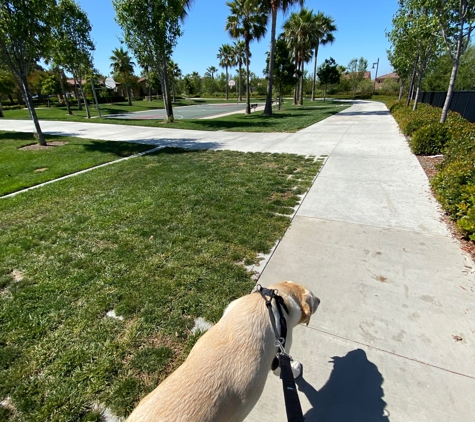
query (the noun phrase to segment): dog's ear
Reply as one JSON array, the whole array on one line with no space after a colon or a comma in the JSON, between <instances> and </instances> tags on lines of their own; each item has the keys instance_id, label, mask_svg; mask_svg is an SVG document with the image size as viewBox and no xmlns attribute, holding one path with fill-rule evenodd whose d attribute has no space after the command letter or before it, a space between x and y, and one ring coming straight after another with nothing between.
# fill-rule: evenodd
<instances>
[{"instance_id":1,"label":"dog's ear","mask_svg":"<svg viewBox=\"0 0 475 422\"><path fill-rule=\"evenodd\" d=\"M316 311L320 301L313 293L306 289L305 290L301 301L301 305L303 317L303 323L304 321L308 327L310 320L312 314Z\"/></svg>"}]
</instances>

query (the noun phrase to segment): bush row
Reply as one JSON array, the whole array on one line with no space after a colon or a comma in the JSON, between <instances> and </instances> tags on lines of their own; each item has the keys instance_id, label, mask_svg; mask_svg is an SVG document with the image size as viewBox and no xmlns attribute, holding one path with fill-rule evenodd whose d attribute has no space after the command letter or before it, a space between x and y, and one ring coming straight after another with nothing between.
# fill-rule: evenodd
<instances>
[{"instance_id":1,"label":"bush row","mask_svg":"<svg viewBox=\"0 0 475 422\"><path fill-rule=\"evenodd\" d=\"M388 106L404 134L411 137L409 143L413 152L418 155L427 155L444 154L444 159L440 166L437 175L430 181L436 196L442 206L468 238L475 241L475 125L462 118L460 114L450 111L444 124L439 123L441 109L424 104L418 105L418 110L414 111L409 107L394 102Z\"/></svg>"}]
</instances>

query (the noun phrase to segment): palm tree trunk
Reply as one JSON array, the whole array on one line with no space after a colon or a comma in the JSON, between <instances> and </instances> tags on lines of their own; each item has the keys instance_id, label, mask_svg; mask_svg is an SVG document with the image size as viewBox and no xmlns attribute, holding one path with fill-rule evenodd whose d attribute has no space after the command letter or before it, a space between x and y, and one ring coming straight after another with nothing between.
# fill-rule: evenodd
<instances>
[{"instance_id":1,"label":"palm tree trunk","mask_svg":"<svg viewBox=\"0 0 475 422\"><path fill-rule=\"evenodd\" d=\"M0 118L4 118L5 117L3 111L1 101L1 95L0 98Z\"/></svg>"},{"instance_id":2,"label":"palm tree trunk","mask_svg":"<svg viewBox=\"0 0 475 422\"><path fill-rule=\"evenodd\" d=\"M317 44L314 51L314 70L313 77L312 92L312 96L311 101L315 101L316 86L317 68L317 61L319 46L318 42Z\"/></svg>"},{"instance_id":3,"label":"palm tree trunk","mask_svg":"<svg viewBox=\"0 0 475 422\"><path fill-rule=\"evenodd\" d=\"M272 116L272 96L274 76L274 59L275 53L276 31L277 9L278 8L272 7L271 18L272 19L271 26L271 41L269 58L268 81L267 89L266 102L264 111L263 115L268 116Z\"/></svg>"},{"instance_id":4,"label":"palm tree trunk","mask_svg":"<svg viewBox=\"0 0 475 422\"><path fill-rule=\"evenodd\" d=\"M250 102L250 80L249 64L250 58L249 41L247 38L245 41L246 61L246 110L245 114L249 114L251 113Z\"/></svg>"},{"instance_id":5,"label":"palm tree trunk","mask_svg":"<svg viewBox=\"0 0 475 422\"><path fill-rule=\"evenodd\" d=\"M225 67L226 71L226 78L225 95L225 99L228 100L228 66Z\"/></svg>"},{"instance_id":6,"label":"palm tree trunk","mask_svg":"<svg viewBox=\"0 0 475 422\"><path fill-rule=\"evenodd\" d=\"M242 102L242 61L240 61L239 64L239 101Z\"/></svg>"},{"instance_id":7,"label":"palm tree trunk","mask_svg":"<svg viewBox=\"0 0 475 422\"><path fill-rule=\"evenodd\" d=\"M300 97L299 104L303 106L304 88L304 62L302 59L301 67L300 86ZM302 57L304 56L303 54Z\"/></svg>"}]
</instances>

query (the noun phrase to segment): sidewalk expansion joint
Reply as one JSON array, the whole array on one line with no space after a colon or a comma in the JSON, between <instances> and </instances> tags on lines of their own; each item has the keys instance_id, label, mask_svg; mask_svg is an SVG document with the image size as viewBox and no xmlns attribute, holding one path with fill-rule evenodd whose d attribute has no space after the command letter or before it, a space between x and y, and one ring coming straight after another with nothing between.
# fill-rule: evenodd
<instances>
[{"instance_id":1,"label":"sidewalk expansion joint","mask_svg":"<svg viewBox=\"0 0 475 422\"><path fill-rule=\"evenodd\" d=\"M475 380L475 376L470 375L462 373L445 368L435 365L413 358L412 358L374 346L355 340L342 336L320 329L313 327L309 326L305 328L313 330L331 337L335 337L356 344L375 350L397 357L420 364L436 369L456 375Z\"/></svg>"}]
</instances>

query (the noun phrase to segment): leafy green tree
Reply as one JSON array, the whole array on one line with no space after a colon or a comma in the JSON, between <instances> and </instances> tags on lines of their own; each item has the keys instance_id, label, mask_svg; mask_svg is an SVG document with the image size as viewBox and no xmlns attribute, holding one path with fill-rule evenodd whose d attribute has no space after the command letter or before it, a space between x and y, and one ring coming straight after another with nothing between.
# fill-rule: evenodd
<instances>
[{"instance_id":1,"label":"leafy green tree","mask_svg":"<svg viewBox=\"0 0 475 422\"><path fill-rule=\"evenodd\" d=\"M315 101L316 82L317 70L317 62L319 47L321 45L332 44L335 40L334 32L338 30L334 22L334 21L331 17L326 15L322 12L318 12L315 16L315 32L313 36L314 42L314 67L312 89L312 95L311 100Z\"/></svg>"},{"instance_id":2,"label":"leafy green tree","mask_svg":"<svg viewBox=\"0 0 475 422\"><path fill-rule=\"evenodd\" d=\"M346 74L350 82L353 92L353 96L356 96L356 89L363 79L365 73L368 66L368 61L362 57L358 60L357 58L352 59L348 64Z\"/></svg>"},{"instance_id":3,"label":"leafy green tree","mask_svg":"<svg viewBox=\"0 0 475 422\"><path fill-rule=\"evenodd\" d=\"M407 78L409 72L412 65L412 72L411 81L407 104L412 96L416 79L417 81L416 92L414 104L414 109L417 109L417 103L418 95L426 69L429 63L435 56L440 48L440 38L438 34L438 30L437 23L433 16L423 5L424 0L399 0L399 8L392 20L393 28L387 35L392 46L388 56L395 69L402 78Z\"/></svg>"},{"instance_id":4,"label":"leafy green tree","mask_svg":"<svg viewBox=\"0 0 475 422\"><path fill-rule=\"evenodd\" d=\"M299 4L302 8L305 0L265 0L260 3L270 12L271 18L271 40L269 56L270 58L268 69L267 91L265 108L263 114L266 116L272 116L272 98L274 78L274 64L276 37L276 30L277 14L280 9L285 14L289 7L295 4Z\"/></svg>"},{"instance_id":5,"label":"leafy green tree","mask_svg":"<svg viewBox=\"0 0 475 422\"><path fill-rule=\"evenodd\" d=\"M164 103L168 121L173 123L174 119L168 74L168 63L178 39L182 34L180 23L186 15L186 10L191 4L192 0L142 0L138 1L122 0L112 0L116 15L116 20L123 30L125 42L141 64L149 66L159 77L161 81Z\"/></svg>"},{"instance_id":6,"label":"leafy green tree","mask_svg":"<svg viewBox=\"0 0 475 422\"><path fill-rule=\"evenodd\" d=\"M122 47L114 49L110 58L112 62L110 66L113 70L114 74L121 75L124 81L126 87L126 91L128 100L128 105L132 106L129 83L129 78L133 73L135 64L132 60L127 51L126 51Z\"/></svg>"},{"instance_id":7,"label":"leafy green tree","mask_svg":"<svg viewBox=\"0 0 475 422\"><path fill-rule=\"evenodd\" d=\"M337 84L340 79L340 73L338 69L338 66L334 59L330 57L330 59L325 59L324 63L320 67L317 72L318 77L320 82L324 88L324 102L326 99L326 94L328 86L329 85Z\"/></svg>"},{"instance_id":8,"label":"leafy green tree","mask_svg":"<svg viewBox=\"0 0 475 422\"><path fill-rule=\"evenodd\" d=\"M51 74L51 75L42 81L41 92L43 94L47 96L47 97L51 96L52 95L59 95L61 92L61 85L59 79L56 74ZM50 102L48 97L48 106L50 105Z\"/></svg>"},{"instance_id":9,"label":"leafy green tree","mask_svg":"<svg viewBox=\"0 0 475 422\"><path fill-rule=\"evenodd\" d=\"M250 80L249 67L251 54L250 51L250 42L254 40L258 41L265 35L268 18L266 11L260 3L253 0L236 0L226 3L230 10L230 14L227 19L226 27L225 28L233 38L238 39L242 38L245 46L246 64L246 114L251 114L250 101Z\"/></svg>"},{"instance_id":10,"label":"leafy green tree","mask_svg":"<svg viewBox=\"0 0 475 422\"><path fill-rule=\"evenodd\" d=\"M53 29L54 33L54 41L52 58L55 65L66 70L68 73L72 74L75 82L75 88L83 98L88 118L91 116L83 85L85 75L89 73L93 67L92 56L95 47L90 35L92 28L87 15L74 0L60 0L58 4L58 13L61 19L58 19L57 23ZM79 109L81 109L80 100L78 93L76 93Z\"/></svg>"},{"instance_id":11,"label":"leafy green tree","mask_svg":"<svg viewBox=\"0 0 475 422\"><path fill-rule=\"evenodd\" d=\"M473 0L425 0L423 6L423 10L433 14L437 19L447 52L452 61L452 69L446 99L442 111L440 121L442 124L446 120L456 81L461 57L470 44L471 35L475 25L475 6Z\"/></svg>"},{"instance_id":12,"label":"leafy green tree","mask_svg":"<svg viewBox=\"0 0 475 422\"><path fill-rule=\"evenodd\" d=\"M225 69L226 74L225 81L226 79L225 97L228 101L228 89L229 73L228 71L229 67L235 66L235 57L233 49L230 44L223 44L219 49L217 56L219 60L219 65Z\"/></svg>"},{"instance_id":13,"label":"leafy green tree","mask_svg":"<svg viewBox=\"0 0 475 422\"><path fill-rule=\"evenodd\" d=\"M35 127L36 135L39 145L46 145L46 141L41 129L34 106L27 78L30 70L38 59L48 57L52 39L51 28L57 19L55 0L31 0L27 2L23 0L0 0L0 62L5 63L13 74L21 91L23 98L26 103Z\"/></svg>"}]
</instances>

